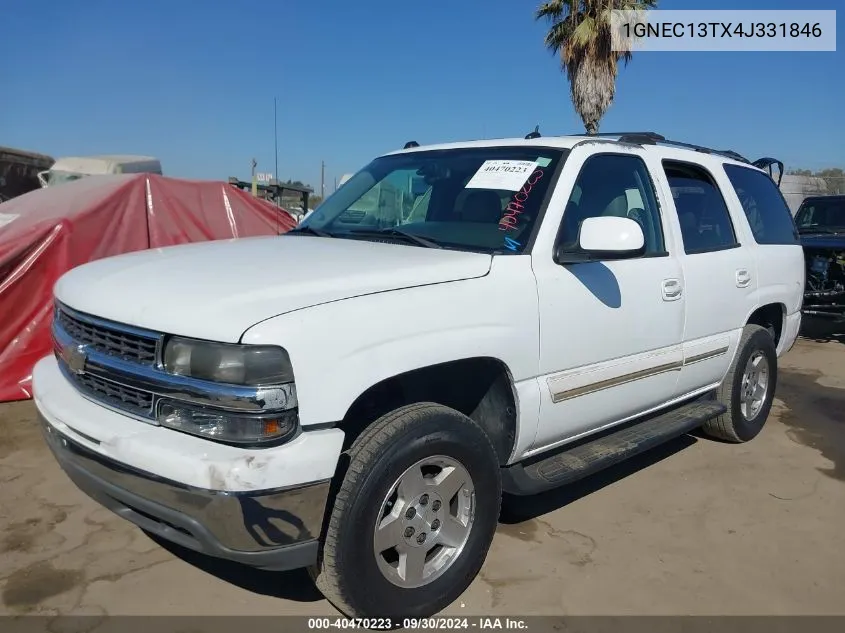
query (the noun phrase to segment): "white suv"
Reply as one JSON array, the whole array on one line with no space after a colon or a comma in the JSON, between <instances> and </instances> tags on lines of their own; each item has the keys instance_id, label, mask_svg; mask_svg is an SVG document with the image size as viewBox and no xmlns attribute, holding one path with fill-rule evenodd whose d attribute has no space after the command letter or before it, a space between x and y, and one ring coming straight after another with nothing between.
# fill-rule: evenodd
<instances>
[{"instance_id":1,"label":"white suv","mask_svg":"<svg viewBox=\"0 0 845 633\"><path fill-rule=\"evenodd\" d=\"M536 137L421 147L411 141L404 150L377 158L343 185L296 230L283 236L196 244L128 254L83 265L64 275L55 287L54 352L34 368L34 394L48 443L72 481L99 502L151 533L203 553L274 571L309 566L320 589L341 612L356 617L422 617L438 612L462 593L481 568L496 529L503 491L522 496L565 484L699 427L719 438L740 443L756 437L767 420L776 385L778 356L792 347L799 328L805 265L790 212L770 176L737 155L667 141L654 133L597 137Z\"/></svg>"}]
</instances>

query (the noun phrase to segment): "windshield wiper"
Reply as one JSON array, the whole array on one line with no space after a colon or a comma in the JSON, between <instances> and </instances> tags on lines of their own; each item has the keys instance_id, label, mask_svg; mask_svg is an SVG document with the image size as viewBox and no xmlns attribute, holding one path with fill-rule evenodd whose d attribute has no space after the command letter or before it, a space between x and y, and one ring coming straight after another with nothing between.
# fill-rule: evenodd
<instances>
[{"instance_id":1,"label":"windshield wiper","mask_svg":"<svg viewBox=\"0 0 845 633\"><path fill-rule=\"evenodd\" d=\"M383 229L354 229L348 232L350 234L365 237L381 237L390 236L403 238L416 244L422 246L429 248L435 248L442 249L443 246L428 238L424 238L419 236L394 227Z\"/></svg>"},{"instance_id":2,"label":"windshield wiper","mask_svg":"<svg viewBox=\"0 0 845 633\"><path fill-rule=\"evenodd\" d=\"M305 226L290 230L288 233L299 234L303 234L312 235L320 237L337 237L334 234L318 229L308 226Z\"/></svg>"}]
</instances>

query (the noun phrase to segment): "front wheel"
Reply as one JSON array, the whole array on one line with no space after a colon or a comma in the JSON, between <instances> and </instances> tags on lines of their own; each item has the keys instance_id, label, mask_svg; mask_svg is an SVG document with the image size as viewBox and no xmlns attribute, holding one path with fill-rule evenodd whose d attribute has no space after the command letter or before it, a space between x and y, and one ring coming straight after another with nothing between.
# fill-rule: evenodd
<instances>
[{"instance_id":1,"label":"front wheel","mask_svg":"<svg viewBox=\"0 0 845 633\"><path fill-rule=\"evenodd\" d=\"M474 579L483 564L495 533L501 501L501 480L496 452L488 436L474 421L456 411L430 402L401 407L378 420L356 440L349 452L350 463L331 510L318 567L312 570L317 586L331 603L348 617L427 617L435 614L459 597Z\"/></svg>"},{"instance_id":2,"label":"front wheel","mask_svg":"<svg viewBox=\"0 0 845 633\"><path fill-rule=\"evenodd\" d=\"M726 413L705 423L704 432L716 438L737 443L746 442L754 438L762 429L767 419L773 402L777 379L777 354L774 340L769 331L757 325L746 325L743 331L735 358L716 396L728 409Z\"/></svg>"}]
</instances>

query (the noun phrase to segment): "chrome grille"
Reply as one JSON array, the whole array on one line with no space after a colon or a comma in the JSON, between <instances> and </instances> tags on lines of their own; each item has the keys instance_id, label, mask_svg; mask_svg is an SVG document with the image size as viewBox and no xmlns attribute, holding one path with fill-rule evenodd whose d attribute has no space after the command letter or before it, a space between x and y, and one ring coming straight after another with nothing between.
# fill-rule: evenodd
<instances>
[{"instance_id":1,"label":"chrome grille","mask_svg":"<svg viewBox=\"0 0 845 633\"><path fill-rule=\"evenodd\" d=\"M151 417L153 410L153 394L148 392L123 385L89 374L71 375L71 379L80 391L89 397L114 408L145 417Z\"/></svg>"},{"instance_id":2,"label":"chrome grille","mask_svg":"<svg viewBox=\"0 0 845 633\"><path fill-rule=\"evenodd\" d=\"M155 372L159 342L163 338L161 334L109 321L80 313L57 303L54 314L53 333L55 354L62 372L81 394L94 401L142 420L154 422L156 395L149 390L130 385L116 373L114 367L136 367L138 371Z\"/></svg>"},{"instance_id":3,"label":"chrome grille","mask_svg":"<svg viewBox=\"0 0 845 633\"><path fill-rule=\"evenodd\" d=\"M113 328L102 322L80 318L61 308L57 309L56 317L61 327L76 343L85 345L99 352L125 360L145 365L154 365L156 361L156 354L159 337L152 335L147 336L124 329Z\"/></svg>"}]
</instances>

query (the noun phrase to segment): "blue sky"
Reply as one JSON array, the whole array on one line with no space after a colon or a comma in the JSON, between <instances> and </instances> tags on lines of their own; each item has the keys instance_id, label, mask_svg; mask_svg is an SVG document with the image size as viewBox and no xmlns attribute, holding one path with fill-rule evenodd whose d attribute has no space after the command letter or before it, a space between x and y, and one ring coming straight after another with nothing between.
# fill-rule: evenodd
<instances>
[{"instance_id":1,"label":"blue sky","mask_svg":"<svg viewBox=\"0 0 845 633\"><path fill-rule=\"evenodd\" d=\"M570 103L568 86L555 58L543 48L544 24L533 21L534 0L464 0L321 2L301 0L144 0L136 3L101 0L4 0L0 44L0 144L61 156L98 153L138 153L159 156L169 176L222 179L235 174L247 180L253 155L260 171L273 172L273 99L278 96L279 176L304 180L319 189L320 161L325 159L327 194L335 177L356 170L376 155L397 148L410 138L424 143L488 137L522 136L539 123L545 135L583 132L583 127ZM604 131L654 130L672 138L736 150L753 158L774 154L790 167L819 168L845 165L845 47L842 0L812 0L799 8L839 9L837 53L639 53L618 79L616 100L601 124ZM664 0L659 8L741 8L796 9L794 1Z\"/></svg>"}]
</instances>

